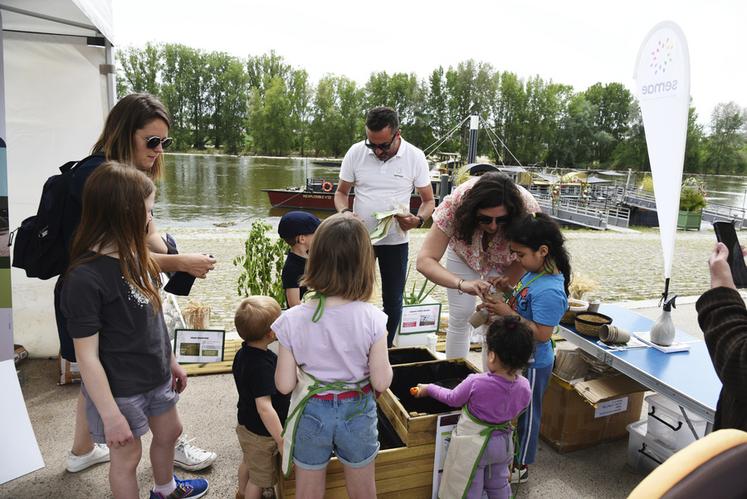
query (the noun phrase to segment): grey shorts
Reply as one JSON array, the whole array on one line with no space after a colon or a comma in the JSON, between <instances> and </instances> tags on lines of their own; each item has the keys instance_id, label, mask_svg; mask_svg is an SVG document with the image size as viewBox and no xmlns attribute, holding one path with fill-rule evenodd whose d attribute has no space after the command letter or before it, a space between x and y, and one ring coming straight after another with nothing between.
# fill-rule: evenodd
<instances>
[{"instance_id":1,"label":"grey shorts","mask_svg":"<svg viewBox=\"0 0 747 499\"><path fill-rule=\"evenodd\" d=\"M115 397L114 399L122 414L127 420L134 437L138 438L145 434L149 431L148 418L160 415L166 412L176 405L179 396L171 387L172 382L170 378L167 382L145 393L126 397ZM89 427L89 431L95 443L106 443L103 422L94 404L86 390L85 385L81 383L81 390L86 402L86 416Z\"/></svg>"}]
</instances>

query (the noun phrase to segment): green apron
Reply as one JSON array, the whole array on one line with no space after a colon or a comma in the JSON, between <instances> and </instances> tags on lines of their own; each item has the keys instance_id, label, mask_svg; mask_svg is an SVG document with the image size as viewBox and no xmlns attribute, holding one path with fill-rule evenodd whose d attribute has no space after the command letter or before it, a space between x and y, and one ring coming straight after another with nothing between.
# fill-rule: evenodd
<instances>
[{"instance_id":1,"label":"green apron","mask_svg":"<svg viewBox=\"0 0 747 499\"><path fill-rule=\"evenodd\" d=\"M438 497L444 499L465 498L471 485L476 471L491 437L494 432L509 432L514 429L510 421L497 424L491 424L480 420L471 414L465 404L457 426L452 434L445 462L440 484ZM513 454L513 445L512 438L507 438L507 455Z\"/></svg>"}]
</instances>

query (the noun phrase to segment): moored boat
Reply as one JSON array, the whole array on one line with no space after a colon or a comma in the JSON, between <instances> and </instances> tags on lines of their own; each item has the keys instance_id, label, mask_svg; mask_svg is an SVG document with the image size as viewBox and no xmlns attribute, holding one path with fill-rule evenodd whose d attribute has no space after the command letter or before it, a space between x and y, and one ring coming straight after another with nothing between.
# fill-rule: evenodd
<instances>
[{"instance_id":1,"label":"moored boat","mask_svg":"<svg viewBox=\"0 0 747 499\"><path fill-rule=\"evenodd\" d=\"M329 180L308 178L304 187L293 187L266 189L260 189L267 193L271 204L275 208L298 208L312 210L335 211L334 200L334 195L337 188L337 183ZM410 199L410 211L416 213L421 203L419 194L413 193ZM352 187L348 200L349 206L352 210L355 193Z\"/></svg>"}]
</instances>

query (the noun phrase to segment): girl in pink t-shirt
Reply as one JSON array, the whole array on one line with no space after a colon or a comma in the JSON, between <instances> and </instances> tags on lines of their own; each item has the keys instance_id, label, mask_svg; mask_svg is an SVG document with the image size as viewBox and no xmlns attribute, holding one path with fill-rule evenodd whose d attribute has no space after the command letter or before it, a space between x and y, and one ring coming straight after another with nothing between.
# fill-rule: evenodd
<instances>
[{"instance_id":1,"label":"girl in pink t-shirt","mask_svg":"<svg viewBox=\"0 0 747 499\"><path fill-rule=\"evenodd\" d=\"M285 312L272 326L280 345L275 380L279 392L293 394L284 432L284 472L291 457L296 466L297 495L303 498L324 498L327 463L334 453L344 466L347 492L352 497L375 497L374 461L379 449L376 408L374 393L386 390L393 379L387 348L386 314L367 302L372 294L375 280L374 253L365 225L351 215L334 215L325 220L317 229L301 284L315 293L312 299Z\"/></svg>"}]
</instances>

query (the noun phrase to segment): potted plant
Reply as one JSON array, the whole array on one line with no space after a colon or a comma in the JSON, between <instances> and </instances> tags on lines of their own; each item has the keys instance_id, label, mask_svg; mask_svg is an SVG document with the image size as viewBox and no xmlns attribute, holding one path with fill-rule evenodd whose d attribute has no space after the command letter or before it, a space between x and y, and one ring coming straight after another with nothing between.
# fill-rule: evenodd
<instances>
[{"instance_id":1,"label":"potted plant","mask_svg":"<svg viewBox=\"0 0 747 499\"><path fill-rule=\"evenodd\" d=\"M252 295L264 295L272 297L283 306L285 302L285 293L282 285L281 274L288 246L282 239L278 238L274 240L267 235L272 226L258 219L251 226L248 237L245 243L245 254L235 257L232 263L241 269L238 279L237 286L238 295L244 297Z\"/></svg>"},{"instance_id":2,"label":"potted plant","mask_svg":"<svg viewBox=\"0 0 747 499\"><path fill-rule=\"evenodd\" d=\"M686 230L692 229L699 230L702 216L702 210L706 207L705 190L702 182L692 177L685 180L682 185L680 199L678 221L678 228Z\"/></svg>"}]
</instances>

